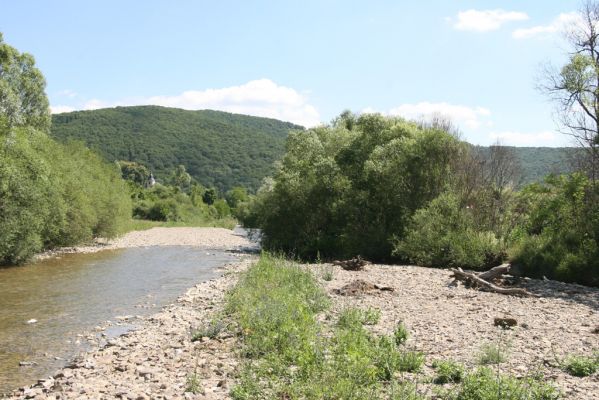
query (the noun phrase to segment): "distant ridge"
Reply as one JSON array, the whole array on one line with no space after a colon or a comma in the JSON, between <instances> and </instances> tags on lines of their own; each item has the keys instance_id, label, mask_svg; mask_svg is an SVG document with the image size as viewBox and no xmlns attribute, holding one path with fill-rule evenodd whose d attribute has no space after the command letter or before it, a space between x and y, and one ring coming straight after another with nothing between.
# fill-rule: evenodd
<instances>
[{"instance_id":1,"label":"distant ridge","mask_svg":"<svg viewBox=\"0 0 599 400\"><path fill-rule=\"evenodd\" d=\"M52 135L60 141L81 140L110 161L119 160L135 161L147 165L159 179L165 179L177 165L183 164L191 175L204 185L216 187L224 192L234 186L243 186L253 191L258 189L263 178L272 174L274 170L273 163L284 155L286 137L291 130L305 129L298 125L273 119L209 110L192 111L158 106L130 106L84 111L78 111L52 115ZM572 171L570 160L577 148L522 147L512 147L520 164L521 174L520 185L542 180L548 173L564 173Z\"/></svg>"},{"instance_id":2,"label":"distant ridge","mask_svg":"<svg viewBox=\"0 0 599 400\"><path fill-rule=\"evenodd\" d=\"M183 164L191 175L205 186L214 186L223 192L234 186L243 186L255 191L259 187L263 178L273 173L273 162L283 154L286 138L290 130L305 129L298 125L273 119L208 110L193 111L157 106L132 106L55 114L52 118L52 135L60 141L81 140L109 160L126 160L139 162L149 166L158 178L163 180L178 164Z\"/></svg>"}]
</instances>

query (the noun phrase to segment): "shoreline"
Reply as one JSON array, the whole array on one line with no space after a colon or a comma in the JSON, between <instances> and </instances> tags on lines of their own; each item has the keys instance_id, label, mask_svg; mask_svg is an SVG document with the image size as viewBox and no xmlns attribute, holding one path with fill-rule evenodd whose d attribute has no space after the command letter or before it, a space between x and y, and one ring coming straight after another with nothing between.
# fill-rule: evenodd
<instances>
[{"instance_id":1,"label":"shoreline","mask_svg":"<svg viewBox=\"0 0 599 400\"><path fill-rule=\"evenodd\" d=\"M145 317L134 317L135 328L121 335L106 339L70 361L50 377L40 379L35 384L15 389L5 399L45 399L49 400L68 399L181 399L198 398L215 399L226 398L238 363L234 355L236 338L226 332L214 338L202 337L192 342L192 333L208 325L224 305L224 294L236 281L237 272L244 270L256 258L252 256L242 255L243 259L217 268L223 272L220 277L201 282L188 289L172 303L164 306L158 312ZM202 375L202 391L206 393L206 386L212 390L214 396L204 397L186 392L190 377Z\"/></svg>"},{"instance_id":2,"label":"shoreline","mask_svg":"<svg viewBox=\"0 0 599 400\"><path fill-rule=\"evenodd\" d=\"M113 250L137 247L162 246L187 246L234 251L256 250L256 245L247 239L246 235L225 228L205 227L154 227L146 230L131 231L121 236L111 239L97 238L92 244L86 245L58 248L45 251L34 256L31 261L35 262L67 254L81 254L94 253L106 250Z\"/></svg>"},{"instance_id":3,"label":"shoreline","mask_svg":"<svg viewBox=\"0 0 599 400\"><path fill-rule=\"evenodd\" d=\"M542 369L548 381L560 389L567 400L592 400L599 391L599 374L581 378L568 375L556 363L556 356L562 358L572 354L585 355L599 350L599 310L599 289L553 281L524 280L523 287L541 296L537 298L522 298L452 286L449 271L415 266L383 265L370 265L363 271L346 271L330 264L309 264L302 267L311 269L331 299L332 307L322 318L323 324L334 324L341 312L348 307L380 310L380 321L367 328L375 334L391 334L398 321L405 323L410 334L408 347L425 353L426 359L422 380L434 375L433 360L450 359L462 363L469 369L475 369L482 345L505 342L507 361L493 368L518 377L525 377ZM256 260L256 256L247 256L238 261L224 266L220 277L196 284L160 311L136 321L138 329L105 341L106 345L94 348L72 362L53 376L29 387L16 389L10 399L34 398L51 400L66 399L228 399L230 390L236 383L243 359L238 358L240 343L234 330L223 329L213 335L207 333L211 322L228 323L219 313L223 310L226 292L237 282L240 273ZM394 288L394 292L376 291L361 293L356 296L340 295L338 289L358 279ZM517 319L517 327L503 331L492 323L496 317ZM434 390L431 382L421 384L427 390ZM194 386L196 393L190 393L190 385ZM196 335L202 331L207 335Z\"/></svg>"}]
</instances>

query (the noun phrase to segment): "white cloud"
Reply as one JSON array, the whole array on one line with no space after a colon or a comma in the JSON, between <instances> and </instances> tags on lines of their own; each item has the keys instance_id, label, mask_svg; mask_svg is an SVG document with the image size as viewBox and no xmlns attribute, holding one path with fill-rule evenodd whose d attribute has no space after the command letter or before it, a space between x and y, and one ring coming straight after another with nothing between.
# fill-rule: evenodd
<instances>
[{"instance_id":1,"label":"white cloud","mask_svg":"<svg viewBox=\"0 0 599 400\"><path fill-rule=\"evenodd\" d=\"M70 112L75 111L75 108L74 108L70 106L62 105L58 105L56 106L50 106L50 110L52 114L56 114Z\"/></svg>"},{"instance_id":2,"label":"white cloud","mask_svg":"<svg viewBox=\"0 0 599 400\"><path fill-rule=\"evenodd\" d=\"M466 31L486 32L496 30L506 23L517 21L529 20L529 16L525 12L507 11L501 9L489 10L479 10L469 9L471 10L457 12L457 20L453 25L455 29Z\"/></svg>"},{"instance_id":3,"label":"white cloud","mask_svg":"<svg viewBox=\"0 0 599 400\"><path fill-rule=\"evenodd\" d=\"M563 145L563 140L556 133L549 131L545 131L533 133L526 133L514 131L505 131L503 132L495 132L489 134L489 138L495 141L499 140L501 144L505 145L520 146L526 146L543 147L548 146L550 147Z\"/></svg>"},{"instance_id":4,"label":"white cloud","mask_svg":"<svg viewBox=\"0 0 599 400\"><path fill-rule=\"evenodd\" d=\"M78 95L75 91L68 89L64 89L66 90L59 91L57 94L58 96L72 98L76 97Z\"/></svg>"},{"instance_id":5,"label":"white cloud","mask_svg":"<svg viewBox=\"0 0 599 400\"><path fill-rule=\"evenodd\" d=\"M123 100L115 102L107 102L97 99L88 100L81 108L88 110L109 107L131 105L159 105L169 107L173 107L191 110L210 109L277 119L291 122L308 127L313 127L321 123L319 114L315 107L309 103L306 96L292 88L281 86L268 79L261 79L248 82L242 85L223 88L186 91L178 95L166 96L153 96L139 99Z\"/></svg>"},{"instance_id":6,"label":"white cloud","mask_svg":"<svg viewBox=\"0 0 599 400\"><path fill-rule=\"evenodd\" d=\"M478 129L481 125L491 123L486 118L491 115L491 111L483 107L470 107L462 105L451 104L444 102L437 103L423 102L412 104L403 104L382 113L388 115L400 116L409 119L426 119L436 116L443 116L449 118L459 126L464 126L469 129ZM362 111L365 112L375 112L370 107Z\"/></svg>"},{"instance_id":7,"label":"white cloud","mask_svg":"<svg viewBox=\"0 0 599 400\"><path fill-rule=\"evenodd\" d=\"M523 28L517 29L512 32L512 37L516 39L524 39L533 37L550 35L556 33L563 32L567 27L577 23L580 21L580 15L574 11L569 13L560 13L549 25L540 25L528 28Z\"/></svg>"}]
</instances>

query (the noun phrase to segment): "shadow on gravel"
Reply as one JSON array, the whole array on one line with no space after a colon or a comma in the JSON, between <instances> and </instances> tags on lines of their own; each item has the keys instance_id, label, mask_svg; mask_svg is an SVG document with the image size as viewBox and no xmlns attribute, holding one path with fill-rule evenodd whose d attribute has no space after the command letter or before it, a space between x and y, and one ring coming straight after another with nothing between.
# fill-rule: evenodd
<instances>
[{"instance_id":1,"label":"shadow on gravel","mask_svg":"<svg viewBox=\"0 0 599 400\"><path fill-rule=\"evenodd\" d=\"M576 284L566 283L550 280L532 280L522 280L518 286L522 287L531 292L544 298L557 298L571 302L582 304L599 311L599 288L594 288Z\"/></svg>"}]
</instances>

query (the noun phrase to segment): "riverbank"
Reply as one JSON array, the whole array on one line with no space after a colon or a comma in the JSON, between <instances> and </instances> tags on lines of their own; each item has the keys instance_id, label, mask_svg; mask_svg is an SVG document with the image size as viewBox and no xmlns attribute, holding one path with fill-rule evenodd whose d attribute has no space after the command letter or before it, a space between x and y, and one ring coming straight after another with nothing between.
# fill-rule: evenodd
<instances>
[{"instance_id":1,"label":"riverbank","mask_svg":"<svg viewBox=\"0 0 599 400\"><path fill-rule=\"evenodd\" d=\"M194 246L215 249L240 250L255 247L242 232L223 228L201 227L155 227L150 229L138 231L132 231L114 239L96 239L93 244L85 246L68 247L55 249L37 255L34 259L39 260L71 253L92 253L105 250L111 250L136 247L159 246Z\"/></svg>"},{"instance_id":2,"label":"riverbank","mask_svg":"<svg viewBox=\"0 0 599 400\"><path fill-rule=\"evenodd\" d=\"M426 359L420 374L408 374L409 378L419 382L419 390L430 396L438 385L430 383L436 372L432 367L434 360L452 360L463 364L467 371L475 369L486 346L497 344L506 360L491 368L518 378L542 373L545 382L556 386L567 399L594 400L599 390L599 373L584 377L572 377L559 366L557 360L574 355L590 355L599 348L599 289L548 281L525 280L523 285L540 298L520 298L449 286L451 280L447 271L409 266L370 265L362 272L350 272L328 264L309 266L331 299L331 307L318 322L333 328L342 311L349 307L376 310L380 313L377 322L365 327L375 335L392 334L399 320L403 322L410 334L406 347L425 354ZM224 295L237 281L239 272L247 268L251 260L247 259L239 263L226 266L222 277L198 284L160 312L141 321L139 330L108 341L107 346L90 352L36 387L20 390L13 398L64 399L107 399L112 398L135 399L227 399L231 388L236 384L240 370L239 348L241 344L235 331L226 327L230 322L218 315L224 307ZM343 296L337 290L359 279L395 290L367 290ZM515 318L517 326L507 331L494 326L494 318ZM219 321L223 324L211 325L210 321Z\"/></svg>"}]
</instances>

